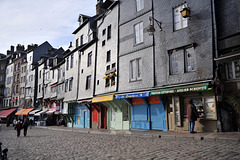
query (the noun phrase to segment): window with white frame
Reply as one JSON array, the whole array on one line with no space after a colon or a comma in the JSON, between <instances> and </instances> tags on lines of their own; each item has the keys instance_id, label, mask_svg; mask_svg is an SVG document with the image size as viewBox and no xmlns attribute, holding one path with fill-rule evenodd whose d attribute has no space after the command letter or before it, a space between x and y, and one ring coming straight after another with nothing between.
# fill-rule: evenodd
<instances>
[{"instance_id":1,"label":"window with white frame","mask_svg":"<svg viewBox=\"0 0 240 160\"><path fill-rule=\"evenodd\" d=\"M92 53L91 51L88 55L88 59L87 64L88 68L91 64L92 62Z\"/></svg>"},{"instance_id":2,"label":"window with white frame","mask_svg":"<svg viewBox=\"0 0 240 160\"><path fill-rule=\"evenodd\" d=\"M66 81L65 84L65 92L67 92L68 88L68 81Z\"/></svg>"},{"instance_id":3,"label":"window with white frame","mask_svg":"<svg viewBox=\"0 0 240 160\"><path fill-rule=\"evenodd\" d=\"M187 72L194 71L195 69L195 52L193 47L189 48L186 48L185 51L185 71Z\"/></svg>"},{"instance_id":4,"label":"window with white frame","mask_svg":"<svg viewBox=\"0 0 240 160\"><path fill-rule=\"evenodd\" d=\"M70 68L74 67L73 66L74 58L74 54L72 54L71 57Z\"/></svg>"},{"instance_id":5,"label":"window with white frame","mask_svg":"<svg viewBox=\"0 0 240 160\"><path fill-rule=\"evenodd\" d=\"M66 70L68 70L69 66L69 57L67 57Z\"/></svg>"},{"instance_id":6,"label":"window with white frame","mask_svg":"<svg viewBox=\"0 0 240 160\"><path fill-rule=\"evenodd\" d=\"M79 39L77 37L76 42L76 44L75 45L77 49L79 43Z\"/></svg>"},{"instance_id":7,"label":"window with white frame","mask_svg":"<svg viewBox=\"0 0 240 160\"><path fill-rule=\"evenodd\" d=\"M70 79L69 82L69 91L72 91L72 87L73 79Z\"/></svg>"},{"instance_id":8,"label":"window with white frame","mask_svg":"<svg viewBox=\"0 0 240 160\"><path fill-rule=\"evenodd\" d=\"M86 90L90 89L91 87L91 75L90 75L86 77Z\"/></svg>"},{"instance_id":9,"label":"window with white frame","mask_svg":"<svg viewBox=\"0 0 240 160\"><path fill-rule=\"evenodd\" d=\"M141 80L142 74L141 76L142 72L142 59L140 58L136 58L138 59L131 60L129 66L130 71L129 72L129 77L130 81L132 81Z\"/></svg>"},{"instance_id":10,"label":"window with white frame","mask_svg":"<svg viewBox=\"0 0 240 160\"><path fill-rule=\"evenodd\" d=\"M174 8L173 10L174 28L175 31L180 29L185 28L188 26L188 18L183 18L180 11L182 11L182 9L187 7L187 6L186 2L185 4L183 4Z\"/></svg>"},{"instance_id":11,"label":"window with white frame","mask_svg":"<svg viewBox=\"0 0 240 160\"><path fill-rule=\"evenodd\" d=\"M225 64L226 68L227 78L229 80L236 79L240 79L240 60L234 60L236 61L228 62Z\"/></svg>"},{"instance_id":12,"label":"window with white frame","mask_svg":"<svg viewBox=\"0 0 240 160\"><path fill-rule=\"evenodd\" d=\"M144 7L144 0L136 0L136 10L137 12L143 9Z\"/></svg>"},{"instance_id":13,"label":"window with white frame","mask_svg":"<svg viewBox=\"0 0 240 160\"><path fill-rule=\"evenodd\" d=\"M169 54L170 66L170 74L172 75L180 73L179 72L179 63L178 65L179 60L179 56L180 52L179 54L180 51L173 50L173 52L172 50Z\"/></svg>"},{"instance_id":14,"label":"window with white frame","mask_svg":"<svg viewBox=\"0 0 240 160\"><path fill-rule=\"evenodd\" d=\"M110 39L111 37L111 25L110 25L106 28L108 29L107 32L107 39Z\"/></svg>"},{"instance_id":15,"label":"window with white frame","mask_svg":"<svg viewBox=\"0 0 240 160\"><path fill-rule=\"evenodd\" d=\"M134 25L134 35L135 37L134 36L135 40L135 44L138 44L143 42L143 22L141 22L139 23Z\"/></svg>"}]
</instances>

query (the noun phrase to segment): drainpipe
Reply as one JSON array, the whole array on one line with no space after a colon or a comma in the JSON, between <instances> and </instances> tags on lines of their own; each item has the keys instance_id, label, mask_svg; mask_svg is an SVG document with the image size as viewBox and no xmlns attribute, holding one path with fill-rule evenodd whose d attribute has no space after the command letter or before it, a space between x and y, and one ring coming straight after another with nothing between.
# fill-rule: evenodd
<instances>
[{"instance_id":1,"label":"drainpipe","mask_svg":"<svg viewBox=\"0 0 240 160\"><path fill-rule=\"evenodd\" d=\"M152 37L153 35L153 87L154 89L156 82L156 80L155 77L156 79L155 75L156 71L155 70L155 37L153 33ZM153 6L154 6L153 2L154 4L153 0L152 0L152 16L154 19L154 7ZM154 25L154 20L153 23Z\"/></svg>"},{"instance_id":2,"label":"drainpipe","mask_svg":"<svg viewBox=\"0 0 240 160\"><path fill-rule=\"evenodd\" d=\"M79 79L80 75L80 67L81 57L81 53L79 49L78 52L78 72L77 76L78 74L77 79L77 88L76 101L77 101L79 93L79 84L80 82L79 81L80 77Z\"/></svg>"},{"instance_id":3,"label":"drainpipe","mask_svg":"<svg viewBox=\"0 0 240 160\"><path fill-rule=\"evenodd\" d=\"M215 4L215 0L212 0L212 10L213 26L213 30L214 42L214 46L215 58L218 58L218 50L217 37L217 33L216 18ZM222 132L222 126L221 113L221 109L220 109L218 101L216 101L217 111L217 118L218 116L217 125L218 131ZM218 64L216 64L215 74L215 78L218 77Z\"/></svg>"}]
</instances>

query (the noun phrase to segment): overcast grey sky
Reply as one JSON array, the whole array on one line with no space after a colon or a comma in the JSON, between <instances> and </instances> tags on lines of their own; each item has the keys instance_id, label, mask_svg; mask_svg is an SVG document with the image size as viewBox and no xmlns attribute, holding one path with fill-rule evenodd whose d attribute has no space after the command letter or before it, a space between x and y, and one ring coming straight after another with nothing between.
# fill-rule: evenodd
<instances>
[{"instance_id":1,"label":"overcast grey sky","mask_svg":"<svg viewBox=\"0 0 240 160\"><path fill-rule=\"evenodd\" d=\"M77 20L79 14L83 14L91 16L95 15L95 7L97 0L0 0L0 53L6 54L6 51L9 50L11 45L23 44L25 47L29 44L40 44L47 41L55 48L62 47L65 49L69 46L69 42L73 40L73 36L72 32L79 26Z\"/></svg>"}]
</instances>

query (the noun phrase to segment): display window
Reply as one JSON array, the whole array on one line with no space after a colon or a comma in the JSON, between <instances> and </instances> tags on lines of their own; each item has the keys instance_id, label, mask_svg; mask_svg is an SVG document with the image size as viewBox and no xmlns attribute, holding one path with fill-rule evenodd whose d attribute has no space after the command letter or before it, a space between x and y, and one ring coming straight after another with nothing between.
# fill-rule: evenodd
<instances>
[{"instance_id":1,"label":"display window","mask_svg":"<svg viewBox=\"0 0 240 160\"><path fill-rule=\"evenodd\" d=\"M187 115L187 107L191 98L193 101L193 103L196 107L198 114L200 118L209 119L217 120L216 114L216 110L215 99L213 96L202 96L200 97L185 97L184 100L184 116L186 119Z\"/></svg>"}]
</instances>

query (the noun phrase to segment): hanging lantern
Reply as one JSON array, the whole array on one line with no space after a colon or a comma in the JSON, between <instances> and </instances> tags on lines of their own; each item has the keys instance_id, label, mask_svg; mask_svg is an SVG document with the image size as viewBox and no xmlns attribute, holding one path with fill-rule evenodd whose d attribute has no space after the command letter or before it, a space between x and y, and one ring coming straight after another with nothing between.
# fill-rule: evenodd
<instances>
[{"instance_id":1,"label":"hanging lantern","mask_svg":"<svg viewBox=\"0 0 240 160\"><path fill-rule=\"evenodd\" d=\"M187 18L190 17L190 9L186 7L185 8L184 7L182 11L180 11L183 18Z\"/></svg>"}]
</instances>

